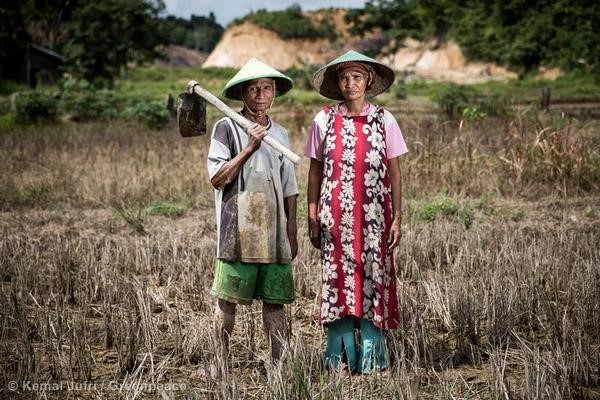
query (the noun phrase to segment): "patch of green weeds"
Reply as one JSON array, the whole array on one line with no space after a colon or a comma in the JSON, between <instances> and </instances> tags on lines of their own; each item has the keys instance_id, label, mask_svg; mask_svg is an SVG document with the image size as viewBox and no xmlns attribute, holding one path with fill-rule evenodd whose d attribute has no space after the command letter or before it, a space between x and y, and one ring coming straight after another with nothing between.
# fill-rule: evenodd
<instances>
[{"instance_id":1,"label":"patch of green weeds","mask_svg":"<svg viewBox=\"0 0 600 400\"><path fill-rule=\"evenodd\" d=\"M157 201L152 203L145 208L145 212L149 215L160 215L171 218L175 218L184 216L187 211L189 210L189 206L185 203L180 201Z\"/></svg>"},{"instance_id":2,"label":"patch of green weeds","mask_svg":"<svg viewBox=\"0 0 600 400\"><path fill-rule=\"evenodd\" d=\"M460 207L460 208L457 215L460 222L468 229L472 226L475 220L475 214L473 208L468 205L464 205Z\"/></svg>"},{"instance_id":3,"label":"patch of green weeds","mask_svg":"<svg viewBox=\"0 0 600 400\"><path fill-rule=\"evenodd\" d=\"M597 216L597 212L596 211L593 207L589 206L585 208L584 213L585 217L591 219L596 217Z\"/></svg>"},{"instance_id":4,"label":"patch of green weeds","mask_svg":"<svg viewBox=\"0 0 600 400\"><path fill-rule=\"evenodd\" d=\"M43 205L48 203L50 196L51 192L50 187L46 184L41 183L36 185L29 185L20 190L17 191L16 196L17 203L22 206L26 206Z\"/></svg>"},{"instance_id":5,"label":"patch of green weeds","mask_svg":"<svg viewBox=\"0 0 600 400\"><path fill-rule=\"evenodd\" d=\"M457 220L467 228L471 227L475 221L475 212L473 206L468 203L461 204L455 199L444 194L439 194L436 197L413 209L413 212L416 217L421 220L431 222L441 217L452 220L453 219Z\"/></svg>"},{"instance_id":6,"label":"patch of green weeds","mask_svg":"<svg viewBox=\"0 0 600 400\"><path fill-rule=\"evenodd\" d=\"M500 214L501 212L500 208L496 204L495 200L496 198L496 194L492 192L488 192L483 194L478 200L474 202L474 207L485 215L488 216L495 216Z\"/></svg>"},{"instance_id":7,"label":"patch of green weeds","mask_svg":"<svg viewBox=\"0 0 600 400\"><path fill-rule=\"evenodd\" d=\"M11 112L8 113L0 115L0 131L4 132L12 128L16 125L16 121L15 114Z\"/></svg>"},{"instance_id":8,"label":"patch of green weeds","mask_svg":"<svg viewBox=\"0 0 600 400\"><path fill-rule=\"evenodd\" d=\"M422 220L429 221L433 221L440 215L444 216L448 216L456 214L459 208L458 202L454 199L442 194L437 196L431 200L422 205L420 208L416 209L417 216Z\"/></svg>"},{"instance_id":9,"label":"patch of green weeds","mask_svg":"<svg viewBox=\"0 0 600 400\"><path fill-rule=\"evenodd\" d=\"M512 213L511 218L511 220L515 222L519 222L523 220L526 216L526 211L522 208L518 208Z\"/></svg>"}]
</instances>

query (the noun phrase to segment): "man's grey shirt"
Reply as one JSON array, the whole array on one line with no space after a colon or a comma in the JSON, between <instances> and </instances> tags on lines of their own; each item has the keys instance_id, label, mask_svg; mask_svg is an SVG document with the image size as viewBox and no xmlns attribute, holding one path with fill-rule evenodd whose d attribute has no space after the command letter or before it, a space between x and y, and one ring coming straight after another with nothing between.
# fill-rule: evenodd
<instances>
[{"instance_id":1,"label":"man's grey shirt","mask_svg":"<svg viewBox=\"0 0 600 400\"><path fill-rule=\"evenodd\" d=\"M246 162L237 177L220 189L215 190L215 203L218 237L217 258L233 261L260 263L289 263L291 259L291 252L287 234L287 220L284 207L284 199L298 194L298 187L293 163L264 142L260 147ZM216 122L213 128L207 163L209 179L213 178L226 162L234 158L248 143L248 136L242 127L227 117ZM289 148L288 133L283 127L269 119L267 128L269 136Z\"/></svg>"}]
</instances>

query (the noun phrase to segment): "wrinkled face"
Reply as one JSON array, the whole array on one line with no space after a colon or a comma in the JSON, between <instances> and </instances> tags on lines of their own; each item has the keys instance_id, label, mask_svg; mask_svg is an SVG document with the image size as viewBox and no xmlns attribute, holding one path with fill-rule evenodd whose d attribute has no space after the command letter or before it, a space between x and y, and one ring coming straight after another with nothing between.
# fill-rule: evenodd
<instances>
[{"instance_id":1,"label":"wrinkled face","mask_svg":"<svg viewBox=\"0 0 600 400\"><path fill-rule=\"evenodd\" d=\"M369 80L369 75L360 68L352 67L342 69L338 73L338 86L343 96L346 101L357 100L364 96Z\"/></svg>"},{"instance_id":2,"label":"wrinkled face","mask_svg":"<svg viewBox=\"0 0 600 400\"><path fill-rule=\"evenodd\" d=\"M267 78L262 78L260 79L253 80L244 84L242 88L242 96L248 108L257 113L266 112L271 106L275 93L275 83L273 79Z\"/></svg>"}]
</instances>

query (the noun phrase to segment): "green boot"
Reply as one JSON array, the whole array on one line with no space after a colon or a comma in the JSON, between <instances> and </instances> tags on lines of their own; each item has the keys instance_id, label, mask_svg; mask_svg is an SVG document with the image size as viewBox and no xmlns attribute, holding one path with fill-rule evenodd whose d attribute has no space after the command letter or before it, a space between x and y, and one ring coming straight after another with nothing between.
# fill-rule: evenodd
<instances>
[{"instance_id":1,"label":"green boot","mask_svg":"<svg viewBox=\"0 0 600 400\"><path fill-rule=\"evenodd\" d=\"M354 321L353 317L345 317L329 324L327 328L327 344L324 356L324 363L327 368L339 369L345 351L348 368L351 372L357 369L357 353L354 335Z\"/></svg>"},{"instance_id":2,"label":"green boot","mask_svg":"<svg viewBox=\"0 0 600 400\"><path fill-rule=\"evenodd\" d=\"M377 327L370 321L365 319L361 319L360 330L360 342L359 365L359 371L362 373L369 373L375 370L381 371L387 368L385 337L383 335L383 330Z\"/></svg>"}]
</instances>

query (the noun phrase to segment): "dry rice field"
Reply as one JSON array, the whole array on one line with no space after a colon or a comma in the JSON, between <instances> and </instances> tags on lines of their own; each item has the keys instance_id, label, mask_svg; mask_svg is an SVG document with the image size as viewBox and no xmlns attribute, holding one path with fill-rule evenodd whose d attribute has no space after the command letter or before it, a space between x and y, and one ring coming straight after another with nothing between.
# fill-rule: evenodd
<instances>
[{"instance_id":1,"label":"dry rice field","mask_svg":"<svg viewBox=\"0 0 600 400\"><path fill-rule=\"evenodd\" d=\"M218 380L209 379L207 372L216 349L211 333L213 299L209 294L216 252L213 195L204 167L209 138L179 138L174 122L160 132L124 123L64 123L15 128L0 135L0 399L543 399L600 399L600 122L533 113L473 122L446 121L438 115L412 115L400 106L394 108L411 152L401 161L404 182L403 237L396 259L402 327L388 336L391 368L384 374L342 376L322 371L321 360L325 334L316 321L319 293L319 257L307 239L305 190L308 161L304 159L296 172L301 186L298 215L300 250L294 265L297 301L287 308L289 337L284 364L271 366L261 325L260 304L238 308L229 372ZM317 109L282 104L273 110L275 119L290 129L293 150L301 154L306 130Z\"/></svg>"}]
</instances>

